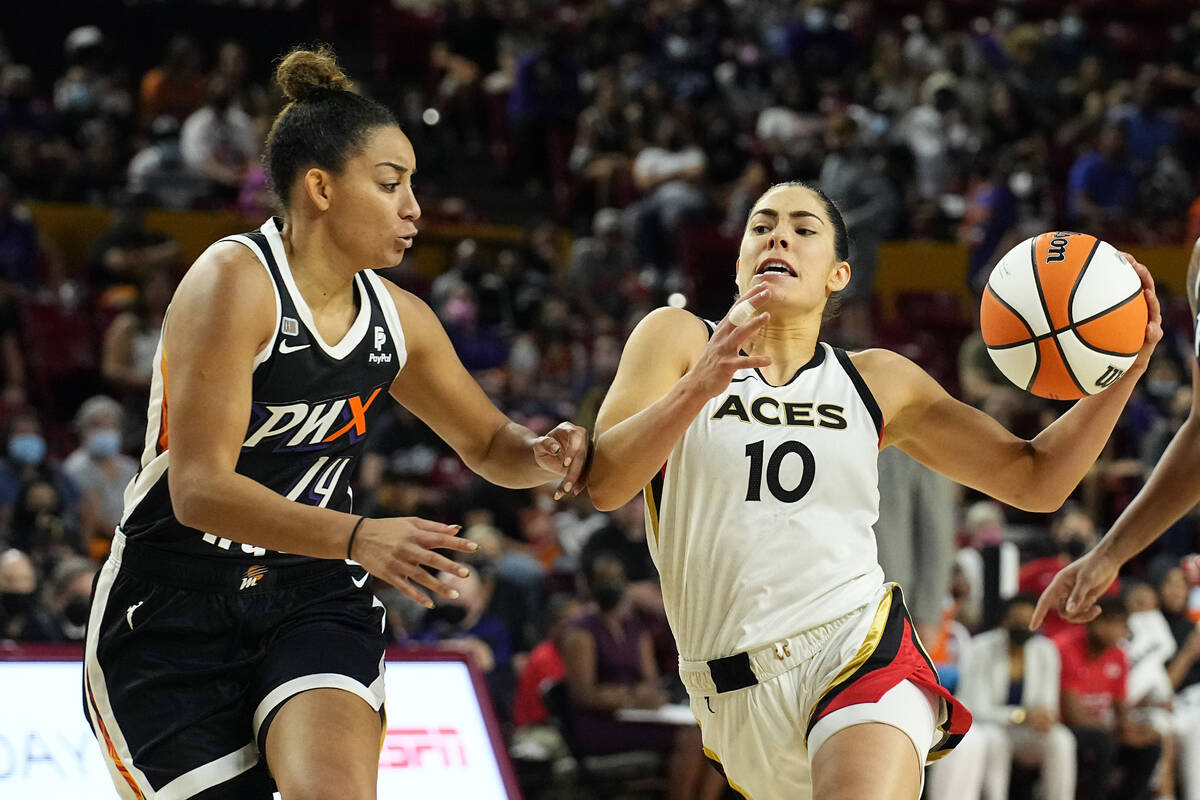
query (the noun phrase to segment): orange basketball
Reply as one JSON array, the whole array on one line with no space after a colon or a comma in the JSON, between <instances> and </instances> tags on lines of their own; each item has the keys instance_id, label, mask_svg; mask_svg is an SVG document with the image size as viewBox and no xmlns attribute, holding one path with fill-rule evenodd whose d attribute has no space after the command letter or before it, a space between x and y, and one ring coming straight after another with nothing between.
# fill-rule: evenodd
<instances>
[{"instance_id":1,"label":"orange basketball","mask_svg":"<svg viewBox=\"0 0 1200 800\"><path fill-rule=\"evenodd\" d=\"M985 346L1000 371L1017 386L1043 398L1071 400L1097 393L1117 381L1131 365L1143 343L1149 314L1138 273L1114 247L1092 236L1073 232L1047 232L1018 244L1001 259L992 272L982 299L980 323Z\"/></svg>"}]
</instances>

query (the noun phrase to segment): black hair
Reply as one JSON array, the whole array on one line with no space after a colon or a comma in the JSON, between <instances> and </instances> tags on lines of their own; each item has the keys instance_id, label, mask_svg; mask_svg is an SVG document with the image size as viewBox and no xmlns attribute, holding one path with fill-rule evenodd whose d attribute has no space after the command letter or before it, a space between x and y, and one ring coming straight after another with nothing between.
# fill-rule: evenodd
<instances>
[{"instance_id":1,"label":"black hair","mask_svg":"<svg viewBox=\"0 0 1200 800\"><path fill-rule=\"evenodd\" d=\"M339 66L331 49L321 45L315 50L300 48L293 50L282 59L275 71L275 81L290 102L276 116L266 140L265 158L272 185L282 208L287 209L289 205L288 192L297 173L305 167L314 166L334 172L341 170L348 159L362 149L370 133L379 126L399 126L394 114L382 104L356 93L352 84Z\"/></svg>"},{"instance_id":2,"label":"black hair","mask_svg":"<svg viewBox=\"0 0 1200 800\"><path fill-rule=\"evenodd\" d=\"M1013 607L1020 605L1025 605L1036 606L1038 599L1036 595L1026 592L1018 592L1002 602L1001 613L1001 618L1006 617Z\"/></svg>"}]
</instances>

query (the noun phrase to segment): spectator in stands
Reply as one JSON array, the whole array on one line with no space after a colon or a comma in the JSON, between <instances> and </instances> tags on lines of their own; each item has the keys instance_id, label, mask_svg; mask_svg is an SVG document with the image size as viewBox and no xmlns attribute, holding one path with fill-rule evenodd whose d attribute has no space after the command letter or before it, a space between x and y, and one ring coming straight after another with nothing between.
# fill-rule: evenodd
<instances>
[{"instance_id":1,"label":"spectator in stands","mask_svg":"<svg viewBox=\"0 0 1200 800\"><path fill-rule=\"evenodd\" d=\"M704 151L689 141L689 134L674 116L665 116L658 124L653 145L645 147L637 154L632 167L634 184L643 197L628 208L627 213L635 231L635 240L641 261L664 269L669 265L672 237L683 222L701 213L708 204L701 185L708 164Z\"/></svg>"},{"instance_id":2,"label":"spectator in stands","mask_svg":"<svg viewBox=\"0 0 1200 800\"><path fill-rule=\"evenodd\" d=\"M651 640L625 601L627 584L621 560L614 556L597 557L585 578L597 609L573 621L566 636L563 653L575 744L582 754L605 754L638 750L656 750L669 754L667 800L689 800L719 797L724 785L719 776L704 763L698 727L621 721L614 716L619 709L656 709L669 700L660 683Z\"/></svg>"},{"instance_id":3,"label":"spectator in stands","mask_svg":"<svg viewBox=\"0 0 1200 800\"><path fill-rule=\"evenodd\" d=\"M468 577L463 578L443 572L437 577L459 593L456 599L442 600L438 606L426 612L414 640L465 653L485 676L497 712L507 721L512 707L515 684L512 660L512 632L493 612L491 606L495 585L494 569L479 559Z\"/></svg>"},{"instance_id":4,"label":"spectator in stands","mask_svg":"<svg viewBox=\"0 0 1200 800\"><path fill-rule=\"evenodd\" d=\"M1098 541L1095 524L1092 518L1078 506L1069 502L1053 516L1050 526L1050 544L1057 552L1028 562L1021 567L1018 580L1021 592L1039 596L1063 567L1079 558ZM1047 616L1042 630L1047 637L1054 638L1064 632L1078 627L1062 619L1055 610ZM1121 590L1115 582L1108 592L1108 596L1117 596Z\"/></svg>"},{"instance_id":5,"label":"spectator in stands","mask_svg":"<svg viewBox=\"0 0 1200 800\"><path fill-rule=\"evenodd\" d=\"M1118 644L1128 632L1126 606L1119 597L1102 597L1099 602L1101 614L1084 626L1073 626L1055 637L1061 660L1061 698L1062 718L1076 736L1079 767L1080 796L1101 800L1138 797L1147 787L1160 753L1162 737L1151 725L1130 720L1126 700L1127 695L1128 661ZM1109 786L1116 766L1122 768L1118 787Z\"/></svg>"},{"instance_id":6,"label":"spectator in stands","mask_svg":"<svg viewBox=\"0 0 1200 800\"><path fill-rule=\"evenodd\" d=\"M90 591L97 569L96 563L89 559L77 557L60 561L52 575L49 607L58 630L56 639L64 642L83 643L91 604Z\"/></svg>"},{"instance_id":7,"label":"spectator in stands","mask_svg":"<svg viewBox=\"0 0 1200 800\"><path fill-rule=\"evenodd\" d=\"M1112 230L1112 226L1126 223L1138 197L1138 183L1125 155L1125 133L1119 125L1109 123L1103 126L1095 139L1095 148L1079 157L1071 167L1067 188L1068 194L1067 205L1069 221L1085 230L1104 231Z\"/></svg>"},{"instance_id":8,"label":"spectator in stands","mask_svg":"<svg viewBox=\"0 0 1200 800\"><path fill-rule=\"evenodd\" d=\"M1177 649L1166 665L1167 673L1175 693L1173 708L1173 727L1177 737L1179 775L1183 790L1182 796L1188 800L1200 799L1200 725L1200 631L1187 612L1189 585L1178 562L1159 563L1153 571L1161 613L1170 628Z\"/></svg>"},{"instance_id":9,"label":"spectator in stands","mask_svg":"<svg viewBox=\"0 0 1200 800\"><path fill-rule=\"evenodd\" d=\"M546 604L544 624L544 637L531 651L518 677L513 714L514 731L512 748L514 755L550 760L567 755L562 738L551 724L550 715L543 700L543 693L548 685L562 682L566 676L566 666L561 655L569 623L580 613L582 607L576 597L566 594L550 596Z\"/></svg>"},{"instance_id":10,"label":"spectator in stands","mask_svg":"<svg viewBox=\"0 0 1200 800\"><path fill-rule=\"evenodd\" d=\"M1147 66L1142 68L1134 83L1131 102L1112 109L1111 116L1121 127L1125 135L1125 152L1130 166L1135 173L1144 175L1149 172L1154 161L1163 147L1172 147L1179 137L1178 123L1173 114L1163 108L1161 79L1156 68Z\"/></svg>"},{"instance_id":11,"label":"spectator in stands","mask_svg":"<svg viewBox=\"0 0 1200 800\"><path fill-rule=\"evenodd\" d=\"M12 185L7 176L0 174L0 297L8 297L14 292L20 295L31 295L48 286L55 287L61 284L65 274L58 248L40 232L28 208L15 202Z\"/></svg>"},{"instance_id":12,"label":"spectator in stands","mask_svg":"<svg viewBox=\"0 0 1200 800\"><path fill-rule=\"evenodd\" d=\"M976 800L1008 800L1009 780L1013 761L1041 767L1044 800L1074 800L1076 785L1076 756L1074 735L1061 723L1059 706L1060 656L1052 641L1028 630L1037 597L1019 593L1007 601L1000 627L975 636L960 663L959 685L956 693L971 710L975 721L953 757L938 763L931 772L930 791L931 800Z\"/></svg>"},{"instance_id":13,"label":"spectator in stands","mask_svg":"<svg viewBox=\"0 0 1200 800\"><path fill-rule=\"evenodd\" d=\"M28 555L17 548L0 552L0 640L13 640L27 642L52 642L56 640L56 628L52 616L42 603L38 594L38 583L33 564Z\"/></svg>"},{"instance_id":14,"label":"spectator in stands","mask_svg":"<svg viewBox=\"0 0 1200 800\"><path fill-rule=\"evenodd\" d=\"M10 541L13 546L29 554L42 577L51 575L57 564L63 560L86 556L88 552L76 503L68 504L67 486L74 486L68 482L56 482L48 478L36 477L22 485L13 513Z\"/></svg>"},{"instance_id":15,"label":"spectator in stands","mask_svg":"<svg viewBox=\"0 0 1200 800\"><path fill-rule=\"evenodd\" d=\"M26 486L37 480L46 480L58 490L66 505L73 509L78 499L78 492L54 462L47 458L47 445L43 433L41 422L36 412L30 409L13 412L8 419L5 456L0 462L0 512L6 527L11 518L12 511Z\"/></svg>"},{"instance_id":16,"label":"spectator in stands","mask_svg":"<svg viewBox=\"0 0 1200 800\"><path fill-rule=\"evenodd\" d=\"M53 96L55 109L61 121L73 127L102 118L123 121L132 114L132 98L122 84L121 76L111 70L108 64L110 45L99 27L86 25L72 29L64 41L63 54L68 69L55 84Z\"/></svg>"},{"instance_id":17,"label":"spectator in stands","mask_svg":"<svg viewBox=\"0 0 1200 800\"><path fill-rule=\"evenodd\" d=\"M861 140L858 123L850 116L838 113L827 120L825 139L826 155L820 171L819 185L837 204L845 220L850 242L849 260L853 267L849 284L838 294L847 304L865 304L871 297L878 260L878 246L892 229L894 217L899 210L899 203L890 185L876 167ZM850 310L843 307L843 315Z\"/></svg>"},{"instance_id":18,"label":"spectator in stands","mask_svg":"<svg viewBox=\"0 0 1200 800\"><path fill-rule=\"evenodd\" d=\"M209 79L207 103L187 117L181 128L180 147L184 163L192 170L207 177L215 197L220 201L232 201L240 188L245 175L260 150L259 133L251 116L234 104L233 90L226 77L219 75Z\"/></svg>"},{"instance_id":19,"label":"spectator in stands","mask_svg":"<svg viewBox=\"0 0 1200 800\"><path fill-rule=\"evenodd\" d=\"M145 73L141 80L139 105L142 127L147 129L158 116L165 114L174 118L181 125L188 116L204 104L207 92L207 81L200 69L201 56L197 45L191 37L183 34L177 34L168 41L163 62Z\"/></svg>"},{"instance_id":20,"label":"spectator in stands","mask_svg":"<svg viewBox=\"0 0 1200 800\"><path fill-rule=\"evenodd\" d=\"M164 234L147 229L144 218L149 197L120 191L112 198L113 224L93 242L89 268L89 278L94 288L100 295L100 303L105 306L120 308L129 304L130 289L143 284L154 275L179 269L181 262L180 248L176 242Z\"/></svg>"},{"instance_id":21,"label":"spectator in stands","mask_svg":"<svg viewBox=\"0 0 1200 800\"><path fill-rule=\"evenodd\" d=\"M144 412L164 317L174 289L175 280L170 271L161 270L146 277L131 307L114 318L104 333L102 345L101 373L113 395L123 401L123 405L137 418Z\"/></svg>"},{"instance_id":22,"label":"spectator in stands","mask_svg":"<svg viewBox=\"0 0 1200 800\"><path fill-rule=\"evenodd\" d=\"M148 197L154 205L171 210L181 211L196 207L209 193L208 180L203 174L193 170L184 162L180 146L179 123L173 116L162 114L151 122L149 143L134 155L128 166L128 190L131 195Z\"/></svg>"},{"instance_id":23,"label":"spectator in stands","mask_svg":"<svg viewBox=\"0 0 1200 800\"><path fill-rule=\"evenodd\" d=\"M99 563L106 556L115 529L123 513L125 488L138 470L138 462L121 452L123 433L123 412L121 406L111 397L97 395L83 402L74 420L82 444L64 460L63 470L82 492L80 515L86 526L84 533L91 556Z\"/></svg>"},{"instance_id":24,"label":"spectator in stands","mask_svg":"<svg viewBox=\"0 0 1200 800\"><path fill-rule=\"evenodd\" d=\"M980 156L972 167L972 180L967 192L967 208L959 229L958 239L968 249L967 284L975 294L981 295L996 262L1015 241L1015 231L1018 221L1018 201L1010 186L1011 170L1004 157L989 153L986 157Z\"/></svg>"},{"instance_id":25,"label":"spectator in stands","mask_svg":"<svg viewBox=\"0 0 1200 800\"><path fill-rule=\"evenodd\" d=\"M591 203L598 209L628 203L631 159L627 149L630 143L632 131L624 112L619 83L614 75L600 74L598 78L593 104L583 110L578 118L576 139L570 157L570 166L573 172L583 180L584 186L592 192Z\"/></svg>"},{"instance_id":26,"label":"spectator in stands","mask_svg":"<svg viewBox=\"0 0 1200 800\"><path fill-rule=\"evenodd\" d=\"M576 239L572 247L566 278L571 298L590 319L602 313L617 318L628 303L628 283L635 278L637 265L635 252L622 225L620 212L614 208L601 208L594 216L591 236Z\"/></svg>"},{"instance_id":27,"label":"spectator in stands","mask_svg":"<svg viewBox=\"0 0 1200 800\"><path fill-rule=\"evenodd\" d=\"M252 118L268 112L268 98L266 89L260 84L252 82L249 78L249 60L244 46L239 41L227 40L220 45L217 56L214 77L220 77L227 88L233 105Z\"/></svg>"}]
</instances>

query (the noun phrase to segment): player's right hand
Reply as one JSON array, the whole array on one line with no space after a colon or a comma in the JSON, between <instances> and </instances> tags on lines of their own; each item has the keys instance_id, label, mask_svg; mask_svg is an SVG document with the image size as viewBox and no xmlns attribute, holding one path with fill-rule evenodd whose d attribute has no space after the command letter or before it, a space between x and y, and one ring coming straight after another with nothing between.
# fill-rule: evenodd
<instances>
[{"instance_id":1,"label":"player's right hand","mask_svg":"<svg viewBox=\"0 0 1200 800\"><path fill-rule=\"evenodd\" d=\"M1096 603L1117 577L1121 564L1105 556L1102 550L1096 548L1063 568L1041 594L1030 623L1030 630L1039 629L1050 609L1056 609L1063 619L1075 623L1086 623L1096 618L1100 613L1100 608Z\"/></svg>"},{"instance_id":2,"label":"player's right hand","mask_svg":"<svg viewBox=\"0 0 1200 800\"><path fill-rule=\"evenodd\" d=\"M750 356L741 352L742 346L761 330L769 319L769 313L760 311L770 299L770 286L759 284L740 298L734 306L747 301L757 313L749 322L740 326L731 321L729 312L719 324L701 354L684 379L707 398L715 396L727 388L735 372L741 369L765 367L771 364L771 358L764 356Z\"/></svg>"},{"instance_id":3,"label":"player's right hand","mask_svg":"<svg viewBox=\"0 0 1200 800\"><path fill-rule=\"evenodd\" d=\"M365 568L370 574L383 580L426 608L434 608L434 602L416 586L422 586L434 593L452 599L458 596L457 591L426 570L424 566L466 578L470 569L434 551L438 549L472 553L479 546L474 542L458 537L461 526L443 524L415 517L365 519L352 546L351 557Z\"/></svg>"}]
</instances>

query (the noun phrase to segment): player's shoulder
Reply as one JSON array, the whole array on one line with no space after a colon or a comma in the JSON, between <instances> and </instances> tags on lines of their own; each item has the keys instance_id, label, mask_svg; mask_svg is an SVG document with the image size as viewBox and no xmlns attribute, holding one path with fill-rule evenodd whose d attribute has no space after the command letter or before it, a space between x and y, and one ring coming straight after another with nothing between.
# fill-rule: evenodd
<instances>
[{"instance_id":1,"label":"player's shoulder","mask_svg":"<svg viewBox=\"0 0 1200 800\"><path fill-rule=\"evenodd\" d=\"M694 344L699 341L701 348L711 334L709 324L700 317L685 309L671 306L664 306L651 311L635 325L634 334L640 337L661 340L666 344L673 343Z\"/></svg>"},{"instance_id":2,"label":"player's shoulder","mask_svg":"<svg viewBox=\"0 0 1200 800\"><path fill-rule=\"evenodd\" d=\"M920 368L910 359L897 352L882 348L871 348L866 350L856 351L847 351L847 355L851 363L860 374L867 380L877 379L881 376L885 375L892 378L916 371L921 372Z\"/></svg>"},{"instance_id":3,"label":"player's shoulder","mask_svg":"<svg viewBox=\"0 0 1200 800\"><path fill-rule=\"evenodd\" d=\"M226 288L258 294L271 292L272 279L254 253L246 246L233 240L221 240L209 246L196 260L185 275L181 290L189 283L213 284Z\"/></svg>"},{"instance_id":4,"label":"player's shoulder","mask_svg":"<svg viewBox=\"0 0 1200 800\"><path fill-rule=\"evenodd\" d=\"M276 308L275 290L272 278L257 257L245 246L233 241L223 240L209 246L196 260L184 276L172 300L172 316L193 312L210 319L225 319L231 315L238 318L261 318L267 326ZM270 308L271 314L263 313Z\"/></svg>"}]
</instances>

